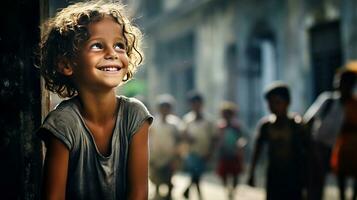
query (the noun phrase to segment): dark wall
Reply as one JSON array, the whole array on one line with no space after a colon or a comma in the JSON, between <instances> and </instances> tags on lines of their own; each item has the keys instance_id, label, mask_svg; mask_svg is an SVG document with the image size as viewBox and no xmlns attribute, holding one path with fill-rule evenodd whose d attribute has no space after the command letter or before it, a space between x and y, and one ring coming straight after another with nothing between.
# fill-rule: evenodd
<instances>
[{"instance_id":1,"label":"dark wall","mask_svg":"<svg viewBox=\"0 0 357 200\"><path fill-rule=\"evenodd\" d=\"M34 136L34 132L41 122L41 112L40 81L38 71L34 66L35 58L35 51L40 37L39 24L40 19L39 0L6 0L1 2L0 13L2 25L0 33L0 61L1 65L0 80L0 169L0 199L38 199L37 193L40 177L41 164L40 143L38 139Z\"/></svg>"},{"instance_id":2,"label":"dark wall","mask_svg":"<svg viewBox=\"0 0 357 200\"><path fill-rule=\"evenodd\" d=\"M333 83L334 75L337 69L338 68L343 65L342 59L343 59L341 43L340 21L333 21L331 22L319 23L310 28L309 32L310 44L310 53L311 63L313 75L313 98L316 99L318 95L325 91L333 91Z\"/></svg>"}]
</instances>

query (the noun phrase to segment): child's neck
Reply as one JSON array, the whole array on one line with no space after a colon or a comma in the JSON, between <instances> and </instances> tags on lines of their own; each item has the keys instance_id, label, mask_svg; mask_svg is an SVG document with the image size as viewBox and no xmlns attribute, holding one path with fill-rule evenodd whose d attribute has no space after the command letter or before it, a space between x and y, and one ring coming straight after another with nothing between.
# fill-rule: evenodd
<instances>
[{"instance_id":1,"label":"child's neck","mask_svg":"<svg viewBox=\"0 0 357 200\"><path fill-rule=\"evenodd\" d=\"M161 114L161 120L164 124L165 123L167 122L167 118L168 114Z\"/></svg>"},{"instance_id":2,"label":"child's neck","mask_svg":"<svg viewBox=\"0 0 357 200\"><path fill-rule=\"evenodd\" d=\"M282 114L284 115L275 115L276 117L276 122L279 123L284 123L288 118L287 114Z\"/></svg>"},{"instance_id":3,"label":"child's neck","mask_svg":"<svg viewBox=\"0 0 357 200\"><path fill-rule=\"evenodd\" d=\"M195 120L198 121L202 120L203 119L203 115L201 111L194 111L194 112L196 116Z\"/></svg>"},{"instance_id":4,"label":"child's neck","mask_svg":"<svg viewBox=\"0 0 357 200\"><path fill-rule=\"evenodd\" d=\"M227 118L225 119L226 123L227 126L231 126L232 124L232 119L231 118Z\"/></svg>"},{"instance_id":5,"label":"child's neck","mask_svg":"<svg viewBox=\"0 0 357 200\"><path fill-rule=\"evenodd\" d=\"M80 104L80 109L81 113L85 119L94 123L101 123L114 119L116 115L117 103L115 92L114 91L112 92L103 94L99 94L87 93L83 92L79 94Z\"/></svg>"}]
</instances>

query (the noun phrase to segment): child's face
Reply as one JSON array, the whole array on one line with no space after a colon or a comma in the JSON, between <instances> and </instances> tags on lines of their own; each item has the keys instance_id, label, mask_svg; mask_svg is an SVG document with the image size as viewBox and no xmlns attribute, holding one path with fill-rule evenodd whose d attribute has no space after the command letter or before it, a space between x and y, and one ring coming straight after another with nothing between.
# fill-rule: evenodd
<instances>
[{"instance_id":1,"label":"child's face","mask_svg":"<svg viewBox=\"0 0 357 200\"><path fill-rule=\"evenodd\" d=\"M169 105L164 104L164 105L159 106L159 111L161 114L162 115L166 115L170 114L171 110L171 106Z\"/></svg>"},{"instance_id":2,"label":"child's face","mask_svg":"<svg viewBox=\"0 0 357 200\"><path fill-rule=\"evenodd\" d=\"M289 102L285 100L285 99L278 95L271 95L268 100L268 104L270 111L274 114L278 116L282 116L286 115L288 109L289 103Z\"/></svg>"},{"instance_id":3,"label":"child's face","mask_svg":"<svg viewBox=\"0 0 357 200\"><path fill-rule=\"evenodd\" d=\"M225 120L229 120L234 117L234 111L228 110L223 110L221 114L222 114L222 116Z\"/></svg>"},{"instance_id":4,"label":"child's face","mask_svg":"<svg viewBox=\"0 0 357 200\"><path fill-rule=\"evenodd\" d=\"M339 88L340 93L341 91L341 96L344 98L349 98L354 96L354 88L356 84L354 80L350 80L346 81L341 81Z\"/></svg>"},{"instance_id":5,"label":"child's face","mask_svg":"<svg viewBox=\"0 0 357 200\"><path fill-rule=\"evenodd\" d=\"M204 104L200 101L198 100L194 100L190 102L191 108L192 110L196 112L200 112L202 108L202 104Z\"/></svg>"},{"instance_id":6,"label":"child's face","mask_svg":"<svg viewBox=\"0 0 357 200\"><path fill-rule=\"evenodd\" d=\"M78 57L77 65L73 67L73 75L74 81L79 91L85 89L95 90L112 89L121 84L128 70L128 57L126 53L126 42L122 31L122 27L111 18L110 17L106 17L99 21L91 23L88 27L90 38L85 42L80 51Z\"/></svg>"}]
</instances>

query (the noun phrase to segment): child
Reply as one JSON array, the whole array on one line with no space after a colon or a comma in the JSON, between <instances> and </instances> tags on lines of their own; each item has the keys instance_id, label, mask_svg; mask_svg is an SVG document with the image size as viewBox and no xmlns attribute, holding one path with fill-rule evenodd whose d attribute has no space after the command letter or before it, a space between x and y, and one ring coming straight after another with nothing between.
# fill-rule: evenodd
<instances>
[{"instance_id":1,"label":"child","mask_svg":"<svg viewBox=\"0 0 357 200\"><path fill-rule=\"evenodd\" d=\"M131 78L142 60L139 43L141 36L140 31L130 23L124 12L124 6L116 3L91 2L77 3L64 9L46 23L44 34L41 40L40 68L47 89L69 99L62 102L45 119L38 133L45 143L47 148L44 164L42 194L43 199L103 199L107 200L122 199L147 199L148 194L148 128L152 121L152 117L142 103L135 99L115 95L115 88Z\"/></svg>"},{"instance_id":2,"label":"child","mask_svg":"<svg viewBox=\"0 0 357 200\"><path fill-rule=\"evenodd\" d=\"M267 183L267 200L283 200L287 199L292 200L300 200L302 197L302 180L301 180L303 169L302 165L304 161L304 143L305 137L301 123L301 119L297 116L292 116L288 114L288 108L290 101L290 93L287 85L277 82L270 86L265 94L265 98L268 102L269 108L272 114L269 116L263 119L258 128L258 132L255 147L253 153L253 157L250 172L249 183L247 184L254 186L255 178L254 173L257 161L264 145L268 144L268 156Z\"/></svg>"},{"instance_id":3,"label":"child","mask_svg":"<svg viewBox=\"0 0 357 200\"><path fill-rule=\"evenodd\" d=\"M323 200L324 189L326 178L331 169L336 169L337 161L331 167L330 162L332 149L340 149L341 144L341 137L339 137L339 142L335 145L337 137L343 135L345 131L343 129L345 118L347 115L348 111L357 112L350 108L346 109L348 102L353 102L353 86L356 78L356 73L347 68L350 66L357 66L356 62L351 62L346 65L348 66L339 69L334 77L334 92L327 91L323 92L309 108L304 116L304 121L308 126L308 130L311 137L310 142L308 175L307 190L308 199L315 200ZM340 187L344 187L343 177L340 177L338 182ZM336 150L332 160L336 161ZM347 159L347 163L351 164L353 160ZM349 142L353 141L353 139L347 137ZM353 193L357 196L357 190ZM357 184L355 184L355 188L357 189ZM345 195L342 191L341 195ZM339 198L344 200L344 197ZM354 143L352 146L356 146ZM333 148L335 146L339 148Z\"/></svg>"},{"instance_id":4,"label":"child","mask_svg":"<svg viewBox=\"0 0 357 200\"><path fill-rule=\"evenodd\" d=\"M235 116L236 116L236 111L237 109L235 104L231 102L223 102L221 108L221 112L222 120L218 124L218 162L217 173L221 178L225 187L228 189L229 199L233 199L233 193L238 183L238 174L242 171L243 165L243 147L245 146L246 142L243 136L241 128L239 123ZM233 183L231 188L228 183L228 178L232 178Z\"/></svg>"},{"instance_id":5,"label":"child","mask_svg":"<svg viewBox=\"0 0 357 200\"><path fill-rule=\"evenodd\" d=\"M158 106L159 114L157 118L150 129L150 178L156 186L156 200L161 198L159 191L160 184L164 184L168 186L168 191L164 199L171 199L171 193L173 186L171 179L177 168L179 159L178 148L180 134L179 133L179 126L181 122L179 118L172 114L172 110L174 102L174 99L171 95L165 94L159 96L158 101Z\"/></svg>"},{"instance_id":6,"label":"child","mask_svg":"<svg viewBox=\"0 0 357 200\"><path fill-rule=\"evenodd\" d=\"M354 182L352 199L355 200L357 199L357 163L356 159L357 147L357 98L356 94L357 90L357 63L351 62L346 65L346 68L342 68L338 73L339 80L340 102L343 109L343 119L339 131L337 135L336 142L332 148L331 163L331 167L337 176L340 198L342 200L346 200L346 193L347 179L352 178Z\"/></svg>"},{"instance_id":7,"label":"child","mask_svg":"<svg viewBox=\"0 0 357 200\"><path fill-rule=\"evenodd\" d=\"M215 130L215 125L209 117L203 113L203 99L202 95L193 91L188 94L188 99L192 110L183 117L184 125L184 136L185 140L189 142L189 152L185 162L188 171L191 177L191 181L184 192L184 197L189 199L189 193L191 185L196 185L197 190L199 199L203 199L202 198L200 187L200 181L203 173L205 172L207 165L212 153L213 141Z\"/></svg>"}]
</instances>

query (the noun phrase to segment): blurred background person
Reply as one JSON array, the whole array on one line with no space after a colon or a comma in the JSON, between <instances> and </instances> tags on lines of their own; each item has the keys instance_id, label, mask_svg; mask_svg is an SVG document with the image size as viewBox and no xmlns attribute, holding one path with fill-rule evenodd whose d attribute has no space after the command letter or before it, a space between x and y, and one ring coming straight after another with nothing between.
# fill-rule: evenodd
<instances>
[{"instance_id":1,"label":"blurred background person","mask_svg":"<svg viewBox=\"0 0 357 200\"><path fill-rule=\"evenodd\" d=\"M189 198L190 192L190 187L194 184L196 187L199 199L202 199L202 197L200 185L200 181L203 174L206 171L208 163L212 155L213 142L215 131L215 125L213 121L207 114L203 112L203 107L204 101L203 96L199 93L195 91L188 92L188 101L190 105L191 109L183 118L184 126L184 138L189 145L189 152L186 158L185 163L185 167L189 174L191 179L189 184L185 190L183 194L185 198Z\"/></svg>"},{"instance_id":2,"label":"blurred background person","mask_svg":"<svg viewBox=\"0 0 357 200\"><path fill-rule=\"evenodd\" d=\"M264 95L271 113L269 116L263 118L258 125L258 131L254 149L248 182L248 185L255 186L255 167L262 151L264 145L268 145L268 166L267 170L266 195L267 200L302 200L302 190L303 164L305 158L304 153L305 148L304 143L304 134L301 117L289 114L288 110L290 102L290 92L287 84L276 82L269 86Z\"/></svg>"},{"instance_id":3,"label":"blurred background person","mask_svg":"<svg viewBox=\"0 0 357 200\"><path fill-rule=\"evenodd\" d=\"M344 106L345 102L351 98L353 83L353 75L343 75L346 74L350 74L350 72L347 73L346 69L342 69L335 74L334 81L334 85L335 91L331 92L328 91L321 93L314 103L309 107L304 116L304 121L307 127L310 137L308 172L308 199L315 200L319 200L323 199L323 196L326 178L331 169L330 162L332 149L336 142L336 138L341 130L342 125L345 117L345 110Z\"/></svg>"},{"instance_id":4,"label":"blurred background person","mask_svg":"<svg viewBox=\"0 0 357 200\"><path fill-rule=\"evenodd\" d=\"M224 186L227 191L229 199L234 199L234 192L238 184L238 177L243 170L244 163L244 148L247 142L243 135L243 132L240 123L237 118L236 114L238 110L237 106L232 102L226 101L222 103L220 110L221 118L218 123L217 147L218 155L218 163L216 171L222 181ZM231 178L232 184L228 183Z\"/></svg>"},{"instance_id":5,"label":"blurred background person","mask_svg":"<svg viewBox=\"0 0 357 200\"><path fill-rule=\"evenodd\" d=\"M331 165L332 169L337 176L338 184L340 195L340 200L345 200L346 198L345 192L346 186L346 179L350 177L354 179L354 189L352 199L357 200L357 161L356 157L357 153L357 95L356 97L357 87L356 83L357 77L357 62L347 64L346 68L341 70L339 73L340 80L339 89L341 97L340 98L340 102L343 107L343 119L340 130L337 136L336 142L332 150Z\"/></svg>"},{"instance_id":6,"label":"blurred background person","mask_svg":"<svg viewBox=\"0 0 357 200\"><path fill-rule=\"evenodd\" d=\"M174 99L171 95L167 94L163 94L158 96L157 105L158 113L155 117L154 123L150 129L149 145L150 147L150 177L151 181L155 184L155 199L172 199L171 195L173 187L171 179L178 167L179 160L178 149L177 149L179 141L180 136L179 129L179 125L181 124L181 120L176 116L172 112L174 104ZM159 189L161 185L167 185L168 191L166 195L162 196Z\"/></svg>"}]
</instances>

